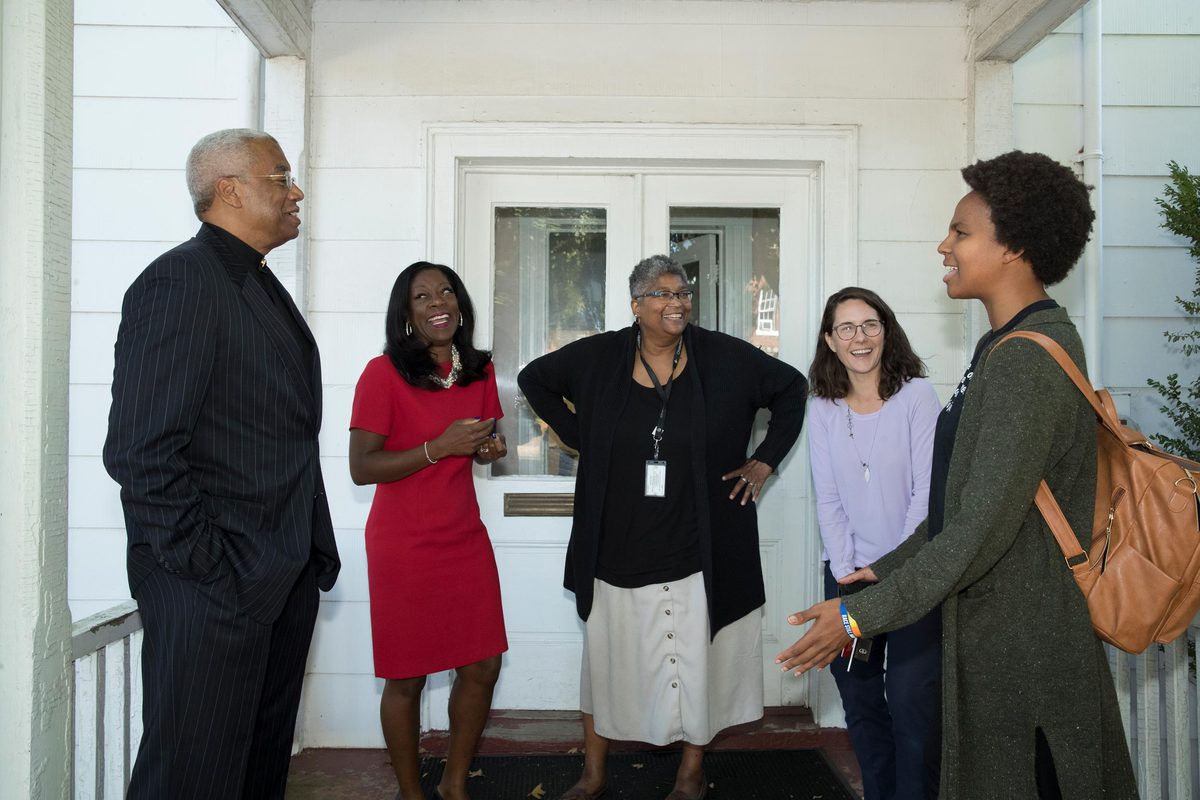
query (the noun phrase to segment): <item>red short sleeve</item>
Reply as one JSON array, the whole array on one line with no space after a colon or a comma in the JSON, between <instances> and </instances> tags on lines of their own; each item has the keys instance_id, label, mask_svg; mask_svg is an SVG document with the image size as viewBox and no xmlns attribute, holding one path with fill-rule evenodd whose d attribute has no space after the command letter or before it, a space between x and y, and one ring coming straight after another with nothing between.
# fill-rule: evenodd
<instances>
[{"instance_id":1,"label":"red short sleeve","mask_svg":"<svg viewBox=\"0 0 1200 800\"><path fill-rule=\"evenodd\" d=\"M492 362L489 362L485 367L487 375L483 401L483 418L494 418L498 420L504 416L498 395L497 383Z\"/></svg>"},{"instance_id":2,"label":"red short sleeve","mask_svg":"<svg viewBox=\"0 0 1200 800\"><path fill-rule=\"evenodd\" d=\"M350 423L350 428L357 428L387 437L392 433L393 423L392 383L399 378L390 360L385 356L380 356L368 362L356 386Z\"/></svg>"}]
</instances>

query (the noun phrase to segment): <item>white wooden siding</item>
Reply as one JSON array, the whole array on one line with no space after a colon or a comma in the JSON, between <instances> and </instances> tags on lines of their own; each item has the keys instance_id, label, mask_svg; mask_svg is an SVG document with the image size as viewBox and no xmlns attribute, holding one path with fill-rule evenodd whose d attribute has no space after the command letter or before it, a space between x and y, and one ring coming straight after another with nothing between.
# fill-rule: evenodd
<instances>
[{"instance_id":1,"label":"white wooden siding","mask_svg":"<svg viewBox=\"0 0 1200 800\"><path fill-rule=\"evenodd\" d=\"M1102 54L1104 213L1103 375L1106 385L1131 395L1129 414L1147 434L1163 429L1157 393L1145 385L1148 377L1162 378L1174 370L1189 380L1198 368L1162 339L1163 330L1182 330L1186 324L1173 297L1190 295L1195 269L1181 240L1163 230L1155 201L1166 182L1166 162L1172 159L1200 171L1200 140L1194 134L1200 124L1200 7L1192 0L1163 0L1150 7L1136 0L1104 0ZM1018 61L1014 70L1015 142L1020 149L1041 150L1071 164L1081 144L1082 106L1081 31L1077 14ZM1075 275L1053 293L1074 313L1083 312L1081 276Z\"/></svg>"},{"instance_id":2,"label":"white wooden siding","mask_svg":"<svg viewBox=\"0 0 1200 800\"><path fill-rule=\"evenodd\" d=\"M213 0L132 0L120 3L79 0L75 3L73 244L70 390L68 595L73 618L77 620L129 598L124 561L124 525L116 486L108 477L99 458L107 427L115 339L123 291L152 258L192 235L198 226L187 195L183 171L187 151L199 137L220 127L257 126L259 60L256 52Z\"/></svg>"}]
</instances>

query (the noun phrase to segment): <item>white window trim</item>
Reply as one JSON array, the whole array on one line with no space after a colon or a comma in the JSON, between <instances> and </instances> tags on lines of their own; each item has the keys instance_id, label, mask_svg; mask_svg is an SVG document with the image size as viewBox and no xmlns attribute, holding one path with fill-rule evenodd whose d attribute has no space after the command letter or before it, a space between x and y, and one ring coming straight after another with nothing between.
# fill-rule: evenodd
<instances>
[{"instance_id":1,"label":"white window trim","mask_svg":"<svg viewBox=\"0 0 1200 800\"><path fill-rule=\"evenodd\" d=\"M433 123L425 125L427 197L427 247L431 260L460 267L464 174L473 169L549 170L571 172L717 171L742 170L790 171L810 170L815 177L810 205L810 244L806 269L809 281L809 319L819 319L824 297L835 288L858 283L857 126L765 126L654 124Z\"/></svg>"}]
</instances>

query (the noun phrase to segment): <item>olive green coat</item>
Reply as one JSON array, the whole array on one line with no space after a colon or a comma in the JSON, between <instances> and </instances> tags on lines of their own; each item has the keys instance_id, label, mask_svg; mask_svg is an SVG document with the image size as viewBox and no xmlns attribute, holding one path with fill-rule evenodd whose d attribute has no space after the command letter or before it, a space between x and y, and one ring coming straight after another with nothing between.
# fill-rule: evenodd
<instances>
[{"instance_id":1,"label":"olive green coat","mask_svg":"<svg viewBox=\"0 0 1200 800\"><path fill-rule=\"evenodd\" d=\"M1137 792L1105 651L1091 629L1086 603L1033 501L1037 484L1045 476L1074 530L1090 541L1096 474L1096 423L1090 407L1050 356L1035 343L1017 339L982 355L966 393L947 480L944 531L929 541L924 523L898 548L872 566L882 582L844 600L866 636L907 626L941 603L943 624L943 723L941 800L1037 798L1034 781L1035 731L1041 727L1051 748L1064 798L1086 800L1137 798ZM1064 308L1031 313L1017 328L1039 331L1058 341L1084 370L1082 343Z\"/></svg>"}]
</instances>

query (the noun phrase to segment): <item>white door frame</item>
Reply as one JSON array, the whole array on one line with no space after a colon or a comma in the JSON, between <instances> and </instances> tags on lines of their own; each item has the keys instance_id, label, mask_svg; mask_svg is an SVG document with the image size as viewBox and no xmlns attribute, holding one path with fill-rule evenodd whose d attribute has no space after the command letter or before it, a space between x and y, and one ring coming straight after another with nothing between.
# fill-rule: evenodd
<instances>
[{"instance_id":1,"label":"white door frame","mask_svg":"<svg viewBox=\"0 0 1200 800\"><path fill-rule=\"evenodd\" d=\"M464 263L461 258L465 175L472 169L510 167L519 170L609 171L622 164L636 163L641 170L657 164L668 170L693 167L701 171L724 168L734 172L808 170L812 173L807 260L807 319L819 320L825 298L832 289L858 283L857 127L851 126L774 126L617 124L446 123L425 125L428 257L464 272L491 266ZM831 678L813 681L808 677L785 684L784 705L808 705L819 724L840 724L841 710ZM818 569L799 574L783 600L785 608L802 609L821 599L823 589ZM805 546L805 563L819 564L820 543L811 494L804 504L805 528L812 532ZM807 474L806 447L802 438L789 461ZM477 332L480 346L491 347L491 326L482 326ZM804 349L811 351L815 336L806 330Z\"/></svg>"}]
</instances>

